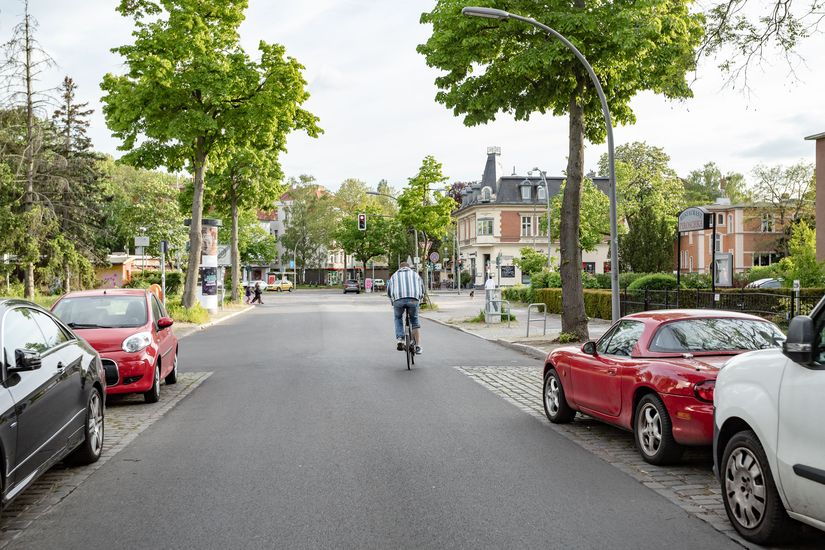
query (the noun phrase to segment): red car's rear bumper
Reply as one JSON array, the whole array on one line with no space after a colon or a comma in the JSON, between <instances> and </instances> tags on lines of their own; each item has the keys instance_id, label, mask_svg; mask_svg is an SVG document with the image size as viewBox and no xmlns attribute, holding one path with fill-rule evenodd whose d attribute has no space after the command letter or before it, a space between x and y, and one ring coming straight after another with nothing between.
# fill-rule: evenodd
<instances>
[{"instance_id":1,"label":"red car's rear bumper","mask_svg":"<svg viewBox=\"0 0 825 550\"><path fill-rule=\"evenodd\" d=\"M700 401L694 397L663 394L661 396L670 416L672 423L672 433L677 443L685 445L711 445L713 440L713 404Z\"/></svg>"}]
</instances>

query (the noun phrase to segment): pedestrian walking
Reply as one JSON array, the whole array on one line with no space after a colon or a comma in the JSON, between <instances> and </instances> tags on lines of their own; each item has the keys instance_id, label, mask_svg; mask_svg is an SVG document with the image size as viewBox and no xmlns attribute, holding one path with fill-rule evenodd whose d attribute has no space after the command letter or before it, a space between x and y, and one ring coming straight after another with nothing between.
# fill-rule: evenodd
<instances>
[{"instance_id":1,"label":"pedestrian walking","mask_svg":"<svg viewBox=\"0 0 825 550\"><path fill-rule=\"evenodd\" d=\"M262 290L259 282L256 282L254 289L254 297L251 303L253 304L257 302L258 303L262 305L263 303L261 299L262 294Z\"/></svg>"},{"instance_id":2,"label":"pedestrian walking","mask_svg":"<svg viewBox=\"0 0 825 550\"><path fill-rule=\"evenodd\" d=\"M244 287L244 303L249 304L251 300L252 291L250 286L247 283Z\"/></svg>"}]
</instances>

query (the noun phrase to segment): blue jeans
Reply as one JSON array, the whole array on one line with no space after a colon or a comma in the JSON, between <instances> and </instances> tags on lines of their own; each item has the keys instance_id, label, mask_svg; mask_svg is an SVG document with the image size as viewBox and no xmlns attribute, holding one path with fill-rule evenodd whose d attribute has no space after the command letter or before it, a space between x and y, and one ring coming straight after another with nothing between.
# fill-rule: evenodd
<instances>
[{"instance_id":1,"label":"blue jeans","mask_svg":"<svg viewBox=\"0 0 825 550\"><path fill-rule=\"evenodd\" d=\"M419 329L420 325L418 313L419 311L419 301L413 298L403 298L393 302L396 339L400 339L404 338L404 313L405 309L409 311L410 317L410 324L413 329Z\"/></svg>"}]
</instances>

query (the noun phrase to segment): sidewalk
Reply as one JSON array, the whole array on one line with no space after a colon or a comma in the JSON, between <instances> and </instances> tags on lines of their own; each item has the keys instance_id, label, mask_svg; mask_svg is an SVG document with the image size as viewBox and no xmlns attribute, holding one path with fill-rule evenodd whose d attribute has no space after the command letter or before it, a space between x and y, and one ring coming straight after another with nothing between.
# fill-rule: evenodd
<instances>
[{"instance_id":1,"label":"sidewalk","mask_svg":"<svg viewBox=\"0 0 825 550\"><path fill-rule=\"evenodd\" d=\"M463 290L461 295L447 295L443 294L432 296L434 302L438 307L438 311L422 310L420 315L425 318L504 345L543 359L549 351L561 345L555 342L561 331L561 315L547 314L547 332L543 335L543 323L538 321L531 322L529 339L527 335L527 306L523 304L514 304L511 311L516 320L510 322L509 328L506 321L499 324L473 323L466 321L477 316L484 307L483 291L477 292L474 298L470 298ZM591 319L588 326L590 338L596 340L607 331L612 323L599 319ZM533 310L533 318L542 318Z\"/></svg>"},{"instance_id":2,"label":"sidewalk","mask_svg":"<svg viewBox=\"0 0 825 550\"><path fill-rule=\"evenodd\" d=\"M173 332L179 340L184 338L196 332L220 323L255 308L254 306L243 304L238 304L225 306L215 314L210 316L210 320L202 325L198 325L193 323L175 322L172 327Z\"/></svg>"}]
</instances>

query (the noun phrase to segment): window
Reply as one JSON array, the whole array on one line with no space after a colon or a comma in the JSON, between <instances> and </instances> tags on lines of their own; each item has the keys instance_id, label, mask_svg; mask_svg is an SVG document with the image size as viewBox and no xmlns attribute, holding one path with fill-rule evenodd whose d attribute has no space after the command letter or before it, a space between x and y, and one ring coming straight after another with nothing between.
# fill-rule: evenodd
<instances>
[{"instance_id":1,"label":"window","mask_svg":"<svg viewBox=\"0 0 825 550\"><path fill-rule=\"evenodd\" d=\"M595 262L582 262L582 270L592 275L596 274L595 273Z\"/></svg>"},{"instance_id":2,"label":"window","mask_svg":"<svg viewBox=\"0 0 825 550\"><path fill-rule=\"evenodd\" d=\"M728 214L727 220L728 226L728 233L732 233L734 231L733 226L733 216L732 214Z\"/></svg>"},{"instance_id":3,"label":"window","mask_svg":"<svg viewBox=\"0 0 825 550\"><path fill-rule=\"evenodd\" d=\"M43 334L49 349L56 347L70 340L69 339L65 332L50 316L38 311L33 311L32 313Z\"/></svg>"},{"instance_id":4,"label":"window","mask_svg":"<svg viewBox=\"0 0 825 550\"><path fill-rule=\"evenodd\" d=\"M529 202L531 199L531 188L528 186L521 186L521 197L524 202Z\"/></svg>"},{"instance_id":5,"label":"window","mask_svg":"<svg viewBox=\"0 0 825 550\"><path fill-rule=\"evenodd\" d=\"M492 198L492 191L490 187L489 186L485 186L481 191L481 201L484 202L490 202Z\"/></svg>"},{"instance_id":6,"label":"window","mask_svg":"<svg viewBox=\"0 0 825 550\"><path fill-rule=\"evenodd\" d=\"M139 327L147 323L147 308L144 296L126 295L117 296L111 295L102 296L93 296L66 298L62 299L56 306L53 313L72 328L93 328L97 327L108 328ZM258 274L254 279L261 279Z\"/></svg>"},{"instance_id":7,"label":"window","mask_svg":"<svg viewBox=\"0 0 825 550\"><path fill-rule=\"evenodd\" d=\"M537 189L537 196L538 200L542 201L546 201L546 191L545 187L541 186L540 185Z\"/></svg>"},{"instance_id":8,"label":"window","mask_svg":"<svg viewBox=\"0 0 825 550\"><path fill-rule=\"evenodd\" d=\"M633 349L642 334L644 326L642 323L634 321L621 321L616 325L597 343L597 351L602 354L630 357Z\"/></svg>"},{"instance_id":9,"label":"window","mask_svg":"<svg viewBox=\"0 0 825 550\"><path fill-rule=\"evenodd\" d=\"M493 220L489 218L486 218L477 220L477 236L489 236L493 235Z\"/></svg>"},{"instance_id":10,"label":"window","mask_svg":"<svg viewBox=\"0 0 825 550\"><path fill-rule=\"evenodd\" d=\"M773 214L769 213L762 214L761 227L761 232L766 233L773 232L774 228L774 223Z\"/></svg>"},{"instance_id":11,"label":"window","mask_svg":"<svg viewBox=\"0 0 825 550\"><path fill-rule=\"evenodd\" d=\"M717 225L724 225L725 221L725 217L723 213L722 215L721 213L717 215Z\"/></svg>"},{"instance_id":12,"label":"window","mask_svg":"<svg viewBox=\"0 0 825 550\"><path fill-rule=\"evenodd\" d=\"M753 266L768 266L779 261L780 257L779 253L771 252L753 252Z\"/></svg>"},{"instance_id":13,"label":"window","mask_svg":"<svg viewBox=\"0 0 825 550\"><path fill-rule=\"evenodd\" d=\"M727 318L707 318L705 319L690 319L666 323L659 328L651 342L650 350L657 352L672 352L676 353L695 352L738 351L743 350L748 351L780 347L786 337L770 322L745 319Z\"/></svg>"},{"instance_id":14,"label":"window","mask_svg":"<svg viewBox=\"0 0 825 550\"><path fill-rule=\"evenodd\" d=\"M521 216L521 236L530 236L533 234L532 229L532 217L528 216Z\"/></svg>"},{"instance_id":15,"label":"window","mask_svg":"<svg viewBox=\"0 0 825 550\"><path fill-rule=\"evenodd\" d=\"M27 308L17 308L7 313L3 327L3 360L9 366L16 366L15 352L19 349L25 349L43 353L49 348L48 344L34 317L35 311Z\"/></svg>"},{"instance_id":16,"label":"window","mask_svg":"<svg viewBox=\"0 0 825 550\"><path fill-rule=\"evenodd\" d=\"M167 314L163 305L160 301L156 296L152 295L152 307L155 323L162 317L166 317Z\"/></svg>"},{"instance_id":17,"label":"window","mask_svg":"<svg viewBox=\"0 0 825 550\"><path fill-rule=\"evenodd\" d=\"M722 250L722 235L718 234L716 235L715 250L717 252L721 252ZM710 238L713 238L712 234Z\"/></svg>"}]
</instances>

